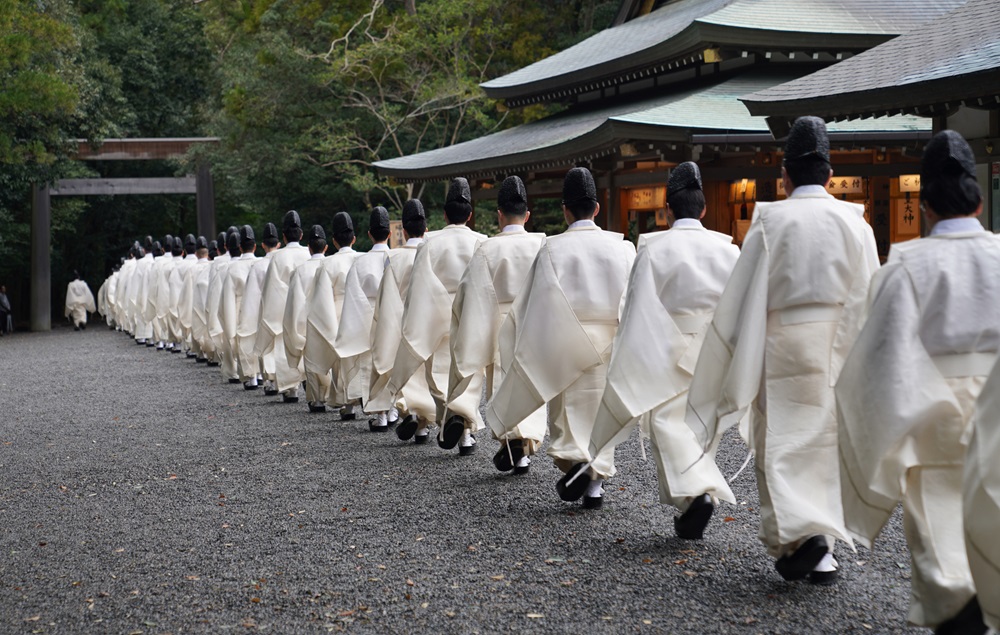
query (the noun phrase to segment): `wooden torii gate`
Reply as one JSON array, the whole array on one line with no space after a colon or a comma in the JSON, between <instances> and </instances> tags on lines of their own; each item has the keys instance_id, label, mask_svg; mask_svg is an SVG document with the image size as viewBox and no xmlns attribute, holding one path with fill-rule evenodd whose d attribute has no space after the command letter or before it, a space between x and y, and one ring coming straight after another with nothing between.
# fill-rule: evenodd
<instances>
[{"instance_id":1,"label":"wooden torii gate","mask_svg":"<svg viewBox=\"0 0 1000 635\"><path fill-rule=\"evenodd\" d=\"M95 178L58 180L53 187L34 185L32 195L30 307L30 326L32 331L49 331L51 326L51 196L60 196L179 194L192 194L196 196L197 230L200 235L212 236L215 232L214 188L210 169L207 164L201 164L194 176L145 178ZM182 157L192 145L218 142L219 138L139 138L135 139L107 139L98 147L93 147L85 140L77 140L78 148L76 158L82 160L158 160Z\"/></svg>"}]
</instances>

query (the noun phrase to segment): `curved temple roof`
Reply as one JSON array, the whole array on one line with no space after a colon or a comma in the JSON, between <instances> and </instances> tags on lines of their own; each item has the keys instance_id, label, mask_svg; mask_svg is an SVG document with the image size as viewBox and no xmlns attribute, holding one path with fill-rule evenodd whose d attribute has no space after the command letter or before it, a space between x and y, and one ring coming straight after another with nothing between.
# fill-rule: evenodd
<instances>
[{"instance_id":1,"label":"curved temple roof","mask_svg":"<svg viewBox=\"0 0 1000 635\"><path fill-rule=\"evenodd\" d=\"M857 56L801 78L747 95L741 99L754 115L770 115L769 124L776 135L783 135L796 115L807 112L831 119L842 120L865 116L879 116L903 112L928 114L940 106L944 109L963 103L974 106L1000 105L1000 11L995 0L970 0L966 5L934 21Z\"/></svg>"},{"instance_id":2,"label":"curved temple roof","mask_svg":"<svg viewBox=\"0 0 1000 635\"><path fill-rule=\"evenodd\" d=\"M709 86L701 86L639 101L610 105L586 111L578 109L452 146L375 163L381 174L405 181L435 180L456 175L471 177L498 172L542 168L601 156L615 151L622 142L635 139L688 142L692 133L767 133L764 117L752 116L739 101L740 96L777 85L795 76L787 73L753 72L725 80ZM930 130L930 120L917 117L895 117L876 122L870 121L830 126L831 133L859 133L860 138L879 132L921 132Z\"/></svg>"},{"instance_id":3,"label":"curved temple roof","mask_svg":"<svg viewBox=\"0 0 1000 635\"><path fill-rule=\"evenodd\" d=\"M603 31L571 47L512 73L486 82L481 85L490 98L515 99L541 93L552 94L579 84L640 71L701 49L708 41L714 44L811 48L821 47L868 48L914 28L963 4L965 0L676 0L649 14Z\"/></svg>"}]
</instances>

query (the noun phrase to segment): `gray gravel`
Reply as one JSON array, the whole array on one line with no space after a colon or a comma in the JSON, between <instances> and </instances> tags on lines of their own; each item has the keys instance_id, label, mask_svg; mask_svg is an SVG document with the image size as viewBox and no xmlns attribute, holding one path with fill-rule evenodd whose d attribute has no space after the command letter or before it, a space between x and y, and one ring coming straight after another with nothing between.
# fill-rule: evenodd
<instances>
[{"instance_id":1,"label":"gray gravel","mask_svg":"<svg viewBox=\"0 0 1000 635\"><path fill-rule=\"evenodd\" d=\"M604 509L591 512L560 501L553 490L558 473L546 457L538 456L527 476L498 475L489 461L498 444L481 434L478 455L468 457L367 432L366 421L340 422L335 414L310 415L304 403L288 405L224 382L218 372L183 357L137 346L127 337L95 324L83 333L64 328L45 334L18 334L0 339L0 417L0 633L315 633L331 631L467 633L519 632L602 633L916 633L905 625L910 570L898 513L873 554L861 548L854 554L841 544L842 581L834 589L781 581L757 538L757 496L751 468L733 484L740 506L723 505L703 542L680 541L672 535L672 510L657 503L654 463L641 460L635 437L618 450L619 474L608 487ZM746 456L742 441L730 435L719 451L724 473L733 474Z\"/></svg>"}]
</instances>

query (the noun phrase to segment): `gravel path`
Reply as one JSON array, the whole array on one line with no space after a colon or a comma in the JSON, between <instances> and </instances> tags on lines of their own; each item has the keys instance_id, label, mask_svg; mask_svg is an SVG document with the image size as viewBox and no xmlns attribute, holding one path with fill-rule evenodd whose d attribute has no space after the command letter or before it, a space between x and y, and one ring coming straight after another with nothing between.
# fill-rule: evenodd
<instances>
[{"instance_id":1,"label":"gravel path","mask_svg":"<svg viewBox=\"0 0 1000 635\"><path fill-rule=\"evenodd\" d=\"M0 340L0 633L318 633L332 631L460 633L919 633L905 627L910 570L898 513L874 553L840 546L843 578L834 589L781 581L757 538L757 496L751 468L733 484L740 506L722 505L702 542L674 538L671 509L658 504L653 461L642 461L635 437L617 451L619 474L608 487L603 510L589 512L559 500L553 488L559 474L543 454L526 476L499 475L489 462L498 445L481 434L478 454L468 457L367 432L366 421L340 422L335 414L309 414L304 403L292 406L224 382L218 372L183 357L136 346L129 338L96 324L81 333L63 327L47 334L17 334ZM742 441L730 435L719 451L724 473L733 474L746 456Z\"/></svg>"}]
</instances>

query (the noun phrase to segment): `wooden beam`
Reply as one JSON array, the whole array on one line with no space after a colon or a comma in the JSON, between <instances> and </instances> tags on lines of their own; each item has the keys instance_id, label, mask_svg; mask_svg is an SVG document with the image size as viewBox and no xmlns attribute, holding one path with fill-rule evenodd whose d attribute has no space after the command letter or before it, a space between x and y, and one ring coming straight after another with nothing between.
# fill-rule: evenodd
<instances>
[{"instance_id":1,"label":"wooden beam","mask_svg":"<svg viewBox=\"0 0 1000 635\"><path fill-rule=\"evenodd\" d=\"M141 178L103 178L81 179L60 179L50 191L51 196L133 195L162 194L197 194L196 178L192 176L185 177Z\"/></svg>"},{"instance_id":2,"label":"wooden beam","mask_svg":"<svg viewBox=\"0 0 1000 635\"><path fill-rule=\"evenodd\" d=\"M77 140L77 153L75 158L83 160L153 160L174 159L183 157L192 146L204 144L217 144L220 140L214 137L203 138L148 138L126 139L105 139L99 144L92 147L87 140L81 139Z\"/></svg>"}]
</instances>

